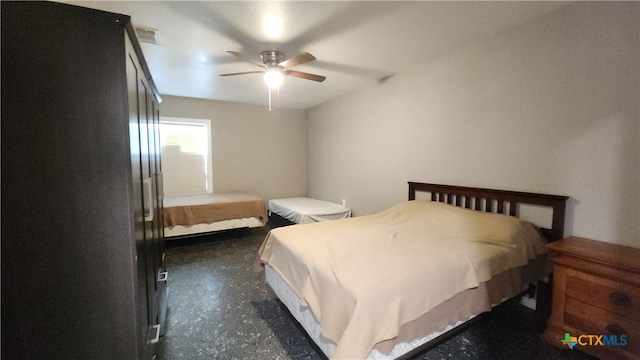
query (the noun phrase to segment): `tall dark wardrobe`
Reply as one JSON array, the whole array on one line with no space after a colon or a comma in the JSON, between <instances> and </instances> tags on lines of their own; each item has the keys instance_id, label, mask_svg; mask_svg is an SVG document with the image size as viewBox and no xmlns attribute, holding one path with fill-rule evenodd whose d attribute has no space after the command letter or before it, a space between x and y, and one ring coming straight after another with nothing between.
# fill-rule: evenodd
<instances>
[{"instance_id":1,"label":"tall dark wardrobe","mask_svg":"<svg viewBox=\"0 0 640 360\"><path fill-rule=\"evenodd\" d=\"M1 137L1 181L2 359L152 359L156 356L159 337L164 330L167 298L166 271L163 264L164 246L162 219L162 175L159 139L159 96L144 60L129 17L60 3L1 1Z\"/></svg>"}]
</instances>

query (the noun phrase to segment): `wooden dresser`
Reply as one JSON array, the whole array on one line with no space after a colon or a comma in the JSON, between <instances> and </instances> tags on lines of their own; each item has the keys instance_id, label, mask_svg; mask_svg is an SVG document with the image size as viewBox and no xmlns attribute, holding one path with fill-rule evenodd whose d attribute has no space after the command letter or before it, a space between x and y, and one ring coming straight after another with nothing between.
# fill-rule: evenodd
<instances>
[{"instance_id":1,"label":"wooden dresser","mask_svg":"<svg viewBox=\"0 0 640 360\"><path fill-rule=\"evenodd\" d=\"M554 265L552 311L542 338L557 346L570 348L562 342L567 333L579 340L573 350L578 349L603 359L640 359L640 249L611 244L577 237L570 237L548 244ZM597 335L592 337L580 335Z\"/></svg>"}]
</instances>

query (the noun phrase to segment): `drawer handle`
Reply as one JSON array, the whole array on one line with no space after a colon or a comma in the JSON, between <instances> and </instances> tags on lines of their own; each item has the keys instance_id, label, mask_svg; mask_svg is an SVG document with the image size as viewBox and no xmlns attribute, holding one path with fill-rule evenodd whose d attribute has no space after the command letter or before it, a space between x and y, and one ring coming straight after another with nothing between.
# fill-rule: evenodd
<instances>
[{"instance_id":1,"label":"drawer handle","mask_svg":"<svg viewBox=\"0 0 640 360\"><path fill-rule=\"evenodd\" d=\"M154 338L150 340L150 342L151 344L155 344L159 342L160 332L161 325L159 324L151 326L153 327L151 328L156 330L156 332Z\"/></svg>"},{"instance_id":2,"label":"drawer handle","mask_svg":"<svg viewBox=\"0 0 640 360\"><path fill-rule=\"evenodd\" d=\"M609 295L609 298L614 304L619 305L629 305L631 302L630 298L626 295L621 293L615 292L614 292Z\"/></svg>"},{"instance_id":3,"label":"drawer handle","mask_svg":"<svg viewBox=\"0 0 640 360\"><path fill-rule=\"evenodd\" d=\"M606 330L607 330L609 334L616 335L621 335L626 333L623 328L618 325L614 324L610 324L606 326Z\"/></svg>"}]
</instances>

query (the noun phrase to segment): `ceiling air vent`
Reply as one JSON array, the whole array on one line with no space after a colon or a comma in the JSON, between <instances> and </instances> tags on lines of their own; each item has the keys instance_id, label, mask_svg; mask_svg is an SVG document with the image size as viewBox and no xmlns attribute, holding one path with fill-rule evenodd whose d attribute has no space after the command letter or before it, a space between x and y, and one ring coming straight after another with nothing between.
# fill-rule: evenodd
<instances>
[{"instance_id":1,"label":"ceiling air vent","mask_svg":"<svg viewBox=\"0 0 640 360\"><path fill-rule=\"evenodd\" d=\"M139 26L135 26L135 31L139 41L143 43L156 44L160 44L159 33L158 29L153 28L149 27Z\"/></svg>"}]
</instances>

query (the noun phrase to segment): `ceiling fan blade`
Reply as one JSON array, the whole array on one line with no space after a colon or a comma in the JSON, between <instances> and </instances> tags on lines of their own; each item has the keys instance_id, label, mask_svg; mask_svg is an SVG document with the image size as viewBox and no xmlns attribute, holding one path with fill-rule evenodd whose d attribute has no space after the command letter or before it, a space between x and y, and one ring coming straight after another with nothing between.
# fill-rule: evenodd
<instances>
[{"instance_id":1,"label":"ceiling fan blade","mask_svg":"<svg viewBox=\"0 0 640 360\"><path fill-rule=\"evenodd\" d=\"M250 71L248 72L241 72L231 73L221 74L218 76L231 76L240 75L249 74L260 73L264 73L264 71Z\"/></svg>"},{"instance_id":2,"label":"ceiling fan blade","mask_svg":"<svg viewBox=\"0 0 640 360\"><path fill-rule=\"evenodd\" d=\"M227 51L227 52L244 60L252 63L260 67L266 68L266 65L245 55L238 52L232 51Z\"/></svg>"},{"instance_id":3,"label":"ceiling fan blade","mask_svg":"<svg viewBox=\"0 0 640 360\"><path fill-rule=\"evenodd\" d=\"M293 57L289 59L282 61L279 65L285 68L289 68L305 63L312 61L317 59L313 56L313 55L307 52L300 54Z\"/></svg>"},{"instance_id":4,"label":"ceiling fan blade","mask_svg":"<svg viewBox=\"0 0 640 360\"><path fill-rule=\"evenodd\" d=\"M283 72L287 75L305 79L319 82L323 82L326 78L325 76L317 75L298 71L290 70L286 70Z\"/></svg>"}]
</instances>

